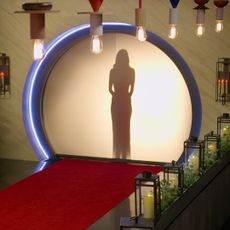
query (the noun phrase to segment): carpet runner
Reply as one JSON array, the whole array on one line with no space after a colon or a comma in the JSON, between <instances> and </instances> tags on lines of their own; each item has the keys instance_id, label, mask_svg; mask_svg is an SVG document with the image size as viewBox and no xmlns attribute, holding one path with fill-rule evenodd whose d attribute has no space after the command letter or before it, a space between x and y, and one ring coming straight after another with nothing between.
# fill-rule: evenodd
<instances>
[{"instance_id":1,"label":"carpet runner","mask_svg":"<svg viewBox=\"0 0 230 230\"><path fill-rule=\"evenodd\" d=\"M100 218L116 206L134 192L134 177L145 170L149 170L156 174L163 169L160 167L133 165L122 163L115 163L68 159L64 159L52 165L48 168L40 172L36 173L0 192L0 229L9 230L61 230L65 229L72 230L84 230L88 228Z\"/></svg>"}]
</instances>

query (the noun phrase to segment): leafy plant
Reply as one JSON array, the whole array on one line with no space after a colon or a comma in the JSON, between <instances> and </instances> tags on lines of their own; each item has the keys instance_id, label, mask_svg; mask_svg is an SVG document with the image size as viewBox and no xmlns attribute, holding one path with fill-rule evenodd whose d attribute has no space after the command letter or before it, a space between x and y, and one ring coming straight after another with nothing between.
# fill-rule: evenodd
<instances>
[{"instance_id":1,"label":"leafy plant","mask_svg":"<svg viewBox=\"0 0 230 230\"><path fill-rule=\"evenodd\" d=\"M220 157L222 157L228 153L230 153L230 136L228 135L226 136L224 136L221 140L221 145L219 153Z\"/></svg>"},{"instance_id":2,"label":"leafy plant","mask_svg":"<svg viewBox=\"0 0 230 230\"><path fill-rule=\"evenodd\" d=\"M169 207L176 199L177 198L179 193L178 192L178 188L170 183L170 182L166 180L162 180L161 183L161 205L162 211L163 211Z\"/></svg>"},{"instance_id":3,"label":"leafy plant","mask_svg":"<svg viewBox=\"0 0 230 230\"><path fill-rule=\"evenodd\" d=\"M187 189L199 179L199 171L197 165L194 164L194 161L191 161L187 163L184 166L184 188Z\"/></svg>"}]
</instances>

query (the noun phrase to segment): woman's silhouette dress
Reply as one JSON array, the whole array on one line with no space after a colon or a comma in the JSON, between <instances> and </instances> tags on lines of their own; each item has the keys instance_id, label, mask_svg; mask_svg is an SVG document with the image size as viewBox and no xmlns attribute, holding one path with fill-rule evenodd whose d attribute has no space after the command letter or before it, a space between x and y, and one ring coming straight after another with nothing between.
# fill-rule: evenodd
<instances>
[{"instance_id":1,"label":"woman's silhouette dress","mask_svg":"<svg viewBox=\"0 0 230 230\"><path fill-rule=\"evenodd\" d=\"M134 69L129 66L129 57L127 51L122 49L118 53L116 57L116 62L110 72L109 83L109 91L112 96L111 113L112 117L113 133L113 153L115 158L121 158L123 159L130 158L130 122L132 110L131 101L131 97L133 93L135 80L135 73Z\"/></svg>"}]
</instances>

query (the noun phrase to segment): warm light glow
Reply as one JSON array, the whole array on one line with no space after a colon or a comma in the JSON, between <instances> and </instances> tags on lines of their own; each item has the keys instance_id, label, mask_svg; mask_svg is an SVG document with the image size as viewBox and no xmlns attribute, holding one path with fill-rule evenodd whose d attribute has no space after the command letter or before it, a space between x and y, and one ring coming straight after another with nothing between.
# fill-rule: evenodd
<instances>
[{"instance_id":1,"label":"warm light glow","mask_svg":"<svg viewBox=\"0 0 230 230\"><path fill-rule=\"evenodd\" d=\"M138 26L137 28L136 35L137 39L142 42L142 41L146 41L147 37L146 31L145 30L142 26Z\"/></svg>"},{"instance_id":2,"label":"warm light glow","mask_svg":"<svg viewBox=\"0 0 230 230\"><path fill-rule=\"evenodd\" d=\"M33 55L34 60L39 60L43 59L45 53L44 42L42 39L35 39L34 42L34 50L33 48L34 52Z\"/></svg>"},{"instance_id":3,"label":"warm light glow","mask_svg":"<svg viewBox=\"0 0 230 230\"><path fill-rule=\"evenodd\" d=\"M217 32L221 32L223 29L223 21L221 20L217 20L216 23L216 27L215 31Z\"/></svg>"},{"instance_id":4,"label":"warm light glow","mask_svg":"<svg viewBox=\"0 0 230 230\"><path fill-rule=\"evenodd\" d=\"M94 35L93 35L91 39L91 44L90 48L92 53L97 54L101 53L103 50L103 44L101 39L100 36Z\"/></svg>"},{"instance_id":5,"label":"warm light glow","mask_svg":"<svg viewBox=\"0 0 230 230\"><path fill-rule=\"evenodd\" d=\"M203 36L205 32L205 28L204 24L198 24L197 27L196 35L199 36Z\"/></svg>"},{"instance_id":6,"label":"warm light glow","mask_svg":"<svg viewBox=\"0 0 230 230\"><path fill-rule=\"evenodd\" d=\"M176 25L170 25L169 28L169 32L168 37L171 39L175 39L176 38L178 33Z\"/></svg>"}]
</instances>

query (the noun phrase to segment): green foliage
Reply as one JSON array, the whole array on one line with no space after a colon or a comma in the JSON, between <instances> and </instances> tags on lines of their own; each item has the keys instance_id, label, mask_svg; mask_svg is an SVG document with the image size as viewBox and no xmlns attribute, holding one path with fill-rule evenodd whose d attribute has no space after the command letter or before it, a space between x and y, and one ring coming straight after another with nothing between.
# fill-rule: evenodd
<instances>
[{"instance_id":1,"label":"green foliage","mask_svg":"<svg viewBox=\"0 0 230 230\"><path fill-rule=\"evenodd\" d=\"M206 171L212 167L217 161L218 159L217 160L217 155L209 152L205 153L205 159L204 163L205 171Z\"/></svg>"},{"instance_id":2,"label":"green foliage","mask_svg":"<svg viewBox=\"0 0 230 230\"><path fill-rule=\"evenodd\" d=\"M199 172L197 168L193 163L194 162L188 162L188 163L184 165L184 188L187 189L199 179Z\"/></svg>"},{"instance_id":3,"label":"green foliage","mask_svg":"<svg viewBox=\"0 0 230 230\"><path fill-rule=\"evenodd\" d=\"M221 140L221 145L219 153L220 157L222 157L228 153L230 153L230 135L228 135L224 136Z\"/></svg>"},{"instance_id":4,"label":"green foliage","mask_svg":"<svg viewBox=\"0 0 230 230\"><path fill-rule=\"evenodd\" d=\"M178 196L178 188L170 183L170 182L166 180L162 180L161 183L161 207L162 211L163 211L169 207L176 199Z\"/></svg>"}]
</instances>

